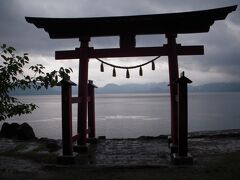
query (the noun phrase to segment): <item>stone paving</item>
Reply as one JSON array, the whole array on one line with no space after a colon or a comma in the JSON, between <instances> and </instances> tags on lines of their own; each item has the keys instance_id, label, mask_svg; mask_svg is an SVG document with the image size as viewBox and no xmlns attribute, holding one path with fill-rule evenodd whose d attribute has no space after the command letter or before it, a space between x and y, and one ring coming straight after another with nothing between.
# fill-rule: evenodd
<instances>
[{"instance_id":1,"label":"stone paving","mask_svg":"<svg viewBox=\"0 0 240 180\"><path fill-rule=\"evenodd\" d=\"M169 151L168 147L167 140L136 140L122 139L120 140L100 140L97 145L90 145L88 155L89 161L89 165L102 166L157 166L166 165L170 160Z\"/></svg>"},{"instance_id":2,"label":"stone paving","mask_svg":"<svg viewBox=\"0 0 240 180\"><path fill-rule=\"evenodd\" d=\"M166 166L168 167L173 165L171 159L170 150L168 147L168 143L166 139L127 139L111 140L105 139L107 140L101 140L95 145L90 145L88 153L84 154L77 155L77 164L86 166L115 167L124 167L149 166L151 167ZM210 157L214 155L218 155L222 153L226 153L240 151L240 136L236 137L225 137L211 138L207 137L197 138L193 138L189 139L189 153L193 156L194 160L194 164L201 164L205 160Z\"/></svg>"}]
</instances>

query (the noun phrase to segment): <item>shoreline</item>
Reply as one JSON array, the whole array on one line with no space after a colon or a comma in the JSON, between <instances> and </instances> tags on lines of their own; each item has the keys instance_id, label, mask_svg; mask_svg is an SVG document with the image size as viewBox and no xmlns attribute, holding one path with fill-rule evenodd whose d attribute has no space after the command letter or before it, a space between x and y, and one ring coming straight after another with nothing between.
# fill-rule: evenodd
<instances>
[{"instance_id":1,"label":"shoreline","mask_svg":"<svg viewBox=\"0 0 240 180\"><path fill-rule=\"evenodd\" d=\"M0 138L0 179L7 180L17 179L21 176L21 179L31 179L33 175L39 177L36 179L69 179L69 174L83 179L95 179L99 176L104 177L101 179L107 179L108 175L115 177L121 175L120 171L124 171L127 175L122 179L131 179L128 174L140 174L142 171L147 173L151 180L156 176L162 177L163 173L167 178L172 176L172 172L180 173L182 170L186 173L180 176L184 177L189 175L190 178L197 173L201 176L207 176L206 172L213 172L214 176L221 177L222 168L232 169L230 174L226 177L230 177L234 168L240 168L240 129L230 129L232 130L212 131L190 132L189 145L189 152L194 156L194 165L176 166L171 163L166 136L150 137L142 137L131 139L99 139L97 145L90 145L89 153L76 155L78 163L74 165L62 165L56 164L56 159L61 153L61 149L56 149L52 152L47 147L47 143L52 141L61 143L59 140L40 138L36 140L28 141L24 141ZM235 173L239 177L239 169ZM137 179L149 179L140 177ZM104 169L105 173L101 174Z\"/></svg>"},{"instance_id":2,"label":"shoreline","mask_svg":"<svg viewBox=\"0 0 240 180\"><path fill-rule=\"evenodd\" d=\"M240 129L236 128L237 129L231 129L213 130L208 130L196 131L192 131L188 132L188 139L201 138L209 138L234 137L240 137ZM109 138L103 135L95 137L98 139L118 140L135 140L140 139L144 140L151 139L169 139L167 138L171 135L169 134L159 134L161 135L153 136L145 136L145 135L132 138ZM35 136L36 140L42 139L46 139L56 141L60 141L63 139L59 138L50 138L45 136L39 137ZM1 137L0 135L0 139L5 137ZM8 138L11 139L15 140L14 139L14 138ZM34 128L33 131L35 131ZM33 141L35 141L34 139Z\"/></svg>"}]
</instances>

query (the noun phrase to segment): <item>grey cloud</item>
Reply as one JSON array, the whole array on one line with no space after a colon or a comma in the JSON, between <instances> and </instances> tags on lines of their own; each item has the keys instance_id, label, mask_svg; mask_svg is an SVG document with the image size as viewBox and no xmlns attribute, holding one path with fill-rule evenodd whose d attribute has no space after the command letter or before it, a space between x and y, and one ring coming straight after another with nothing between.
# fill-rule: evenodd
<instances>
[{"instance_id":1,"label":"grey cloud","mask_svg":"<svg viewBox=\"0 0 240 180\"><path fill-rule=\"evenodd\" d=\"M146 0L142 1L136 0L97 0L93 1L85 0L68 0L64 1L52 0L43 0L39 1L27 0L0 0L0 20L1 24L0 33L0 43L6 43L15 47L21 51L28 52L35 55L54 56L54 50L73 49L80 46L77 39L71 40L53 40L49 38L48 34L41 29L38 29L25 21L25 16L58 17L85 17L108 16L125 15L148 14L198 10L225 6L239 4L239 0L211 0L213 1L205 0L201 1L189 0L185 0L181 1L177 0L170 1L162 0ZM230 22L240 29L240 6L236 11L229 15L225 21L219 21L212 26L209 33L180 36L177 38L178 42L184 45L194 45L204 44L206 51L206 55L194 57L186 57L186 59L192 59L195 61L185 60L179 64L191 69L196 67L206 73L209 69L214 68L222 72L230 74L240 74L240 54L239 50L240 44L239 40L233 32L233 30L228 28L225 22ZM163 36L147 36L145 37L137 37L139 46L144 46L161 45L167 41ZM95 38L91 44L98 48L111 46L112 47L118 46L118 37L113 38Z\"/></svg>"}]
</instances>

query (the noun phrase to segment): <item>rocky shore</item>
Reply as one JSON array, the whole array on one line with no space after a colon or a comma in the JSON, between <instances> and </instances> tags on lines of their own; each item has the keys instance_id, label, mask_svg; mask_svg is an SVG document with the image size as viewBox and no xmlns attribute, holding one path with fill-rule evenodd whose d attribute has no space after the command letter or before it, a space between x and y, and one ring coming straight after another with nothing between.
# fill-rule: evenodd
<instances>
[{"instance_id":1,"label":"rocky shore","mask_svg":"<svg viewBox=\"0 0 240 180\"><path fill-rule=\"evenodd\" d=\"M162 135L155 137L144 136L134 139L109 139L99 138L98 143L89 145L89 152L81 154L76 154L77 163L75 165L71 165L70 167L89 168L121 168L160 167L165 167L169 168L175 166L171 163L170 152L168 146L167 135ZM61 153L61 140L56 140L45 138L35 138L28 140L23 140L15 138L2 138L0 140L0 171L2 174L21 173L46 173L46 169L58 168L63 166L56 163L56 159ZM231 153L240 152L240 132L239 128L234 130L213 131L195 132L189 133L189 151L194 158L194 163L193 167L205 166L208 162L218 158L225 154Z\"/></svg>"}]
</instances>

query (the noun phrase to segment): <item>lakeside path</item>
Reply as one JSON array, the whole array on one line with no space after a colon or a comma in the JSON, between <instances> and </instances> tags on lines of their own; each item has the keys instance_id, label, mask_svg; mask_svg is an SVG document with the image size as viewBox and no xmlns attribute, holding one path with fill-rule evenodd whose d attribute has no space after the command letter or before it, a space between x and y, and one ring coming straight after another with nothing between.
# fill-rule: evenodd
<instances>
[{"instance_id":1,"label":"lakeside path","mask_svg":"<svg viewBox=\"0 0 240 180\"><path fill-rule=\"evenodd\" d=\"M128 173L138 173L140 179L151 179L152 176L157 177L165 174L167 178L172 177L171 172L182 173L178 167L183 167L184 172L188 169L185 175L198 172L202 176L214 173L218 174L223 180L225 176L220 173L225 173L227 177L240 178L239 170L234 171L235 168L240 168L240 130L229 130L225 131L203 132L189 133L189 151L194 158L194 164L190 166L174 166L171 162L167 141L166 136L152 137L142 137L135 139L108 139L98 140L98 144L89 146L89 152L85 154L77 155L77 165L65 166L56 164L56 157L61 153L61 149L56 151L50 150L46 145L46 141L39 140L27 142L5 139L0 139L0 180L9 179L69 179L69 173L74 177L86 179L98 179L99 175L103 179L115 177L117 179L122 179L117 177L128 178ZM142 176L141 172L152 173L148 176ZM124 171L126 176L123 176L122 171ZM56 143L62 143L59 141L53 141ZM228 167L230 172L227 173Z\"/></svg>"}]
</instances>

